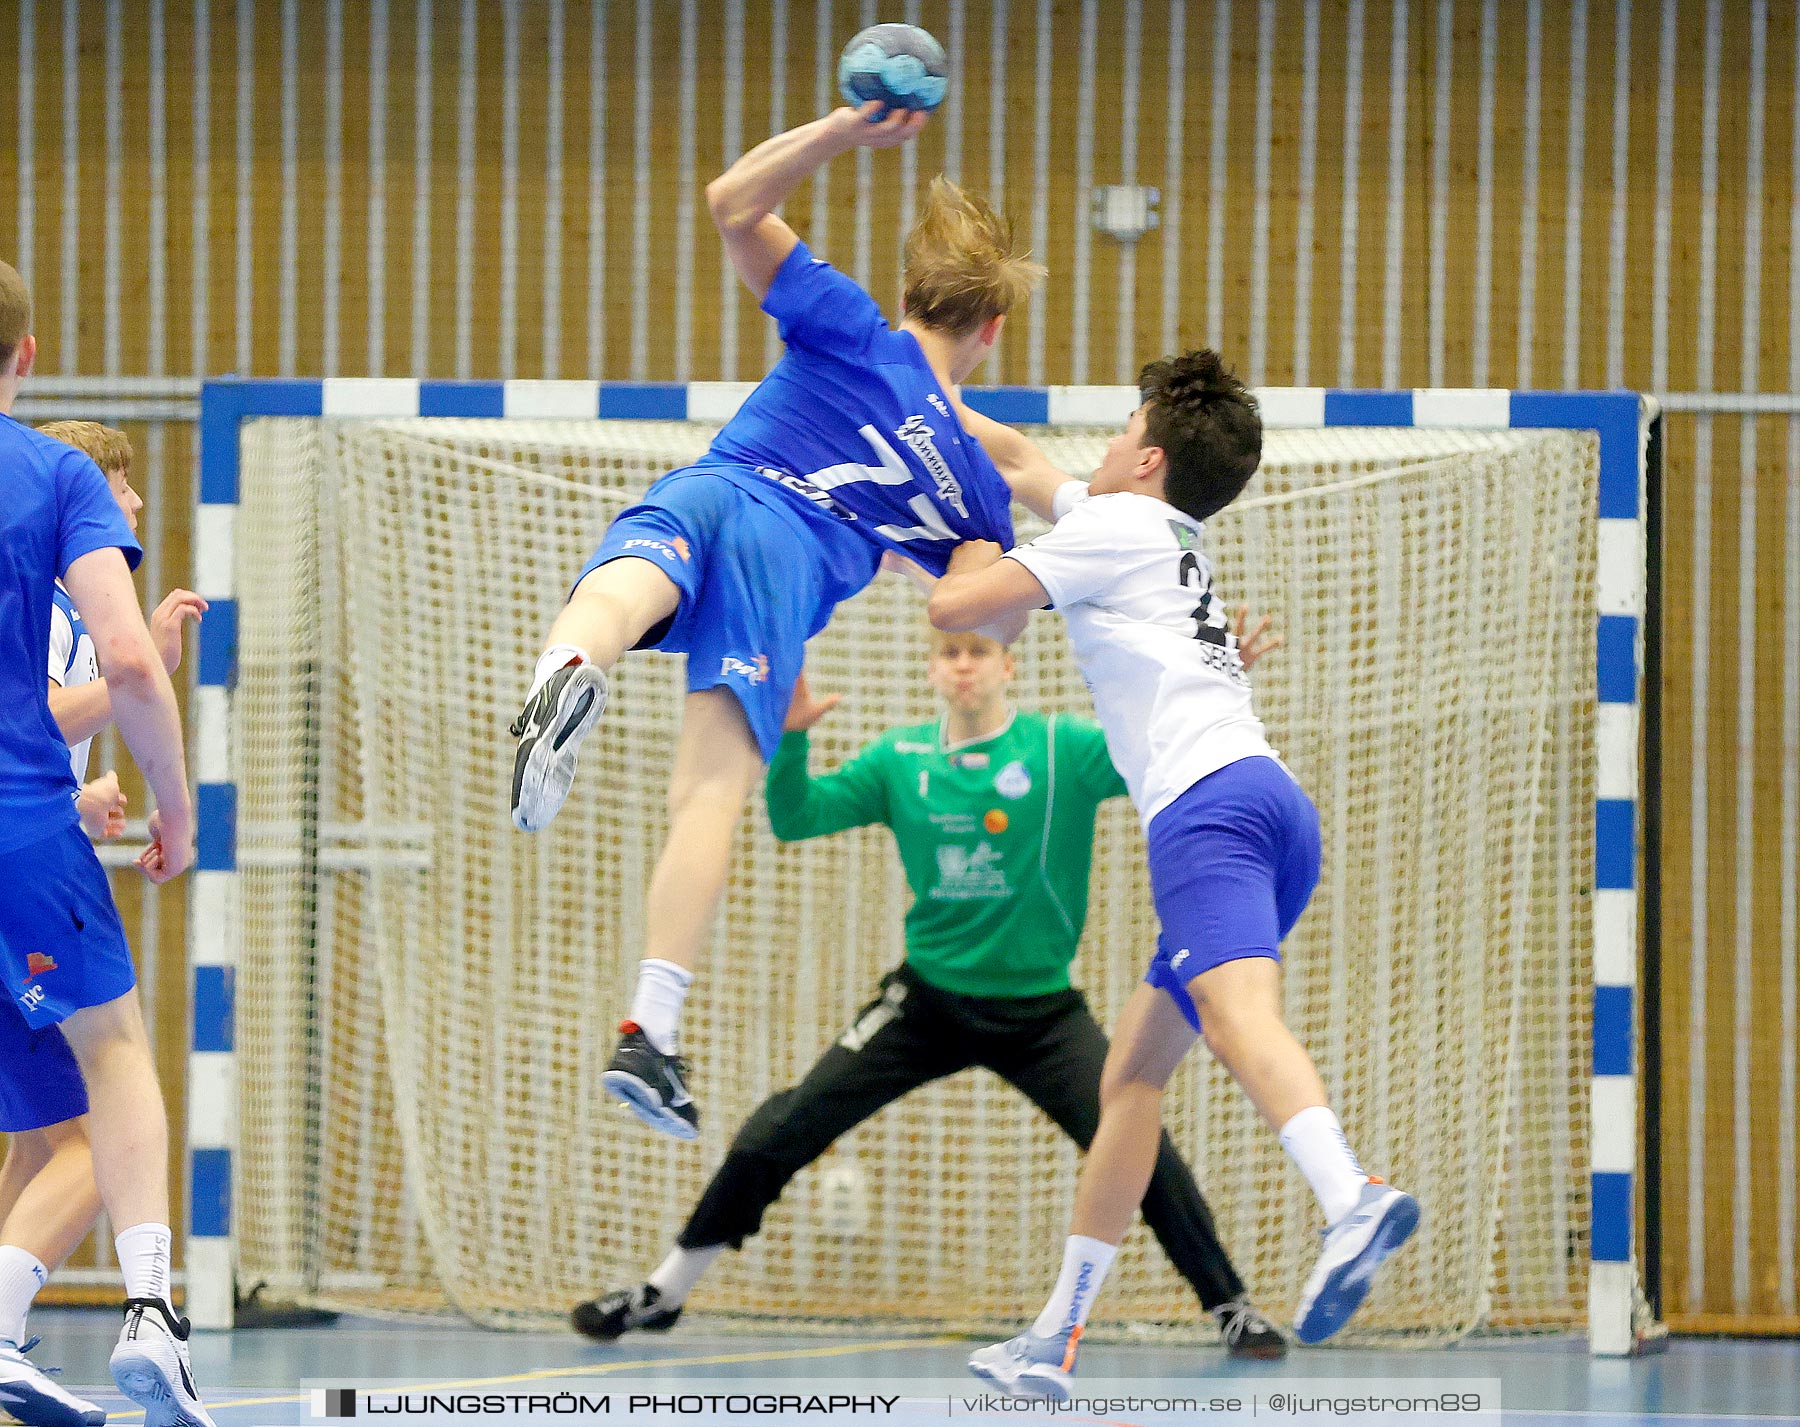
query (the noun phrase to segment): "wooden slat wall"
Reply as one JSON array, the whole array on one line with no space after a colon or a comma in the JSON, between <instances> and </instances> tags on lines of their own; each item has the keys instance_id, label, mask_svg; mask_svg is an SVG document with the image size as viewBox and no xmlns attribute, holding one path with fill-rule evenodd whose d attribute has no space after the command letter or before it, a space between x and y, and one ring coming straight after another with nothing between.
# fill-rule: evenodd
<instances>
[{"instance_id":1,"label":"wooden slat wall","mask_svg":"<svg viewBox=\"0 0 1800 1427\"><path fill-rule=\"evenodd\" d=\"M1009 327L989 382L1129 381L1139 360L1174 345L1214 342L1259 383L1631 386L1650 391L1800 391L1796 305L1796 21L1782 0L913 0L888 8L962 41L952 102L912 152L845 157L795 195L786 212L810 242L894 302L901 229L925 180L943 167L996 194L1051 265L1051 283ZM0 0L0 36L18 39L17 120L0 126L0 247L34 282L46 372L751 378L770 358L766 324L725 275L698 190L730 153L830 102L835 51L876 7L844 0ZM1800 803L1800 420L1678 413L1669 418L1664 872L1666 1307L1677 1323L1800 1328L1796 1141L1796 850ZM1164 225L1129 252L1084 228L1089 185L1134 181L1161 187ZM180 578L192 436L177 428L161 450L168 583ZM180 1041L178 1000L164 996L165 1045Z\"/></svg>"}]
</instances>

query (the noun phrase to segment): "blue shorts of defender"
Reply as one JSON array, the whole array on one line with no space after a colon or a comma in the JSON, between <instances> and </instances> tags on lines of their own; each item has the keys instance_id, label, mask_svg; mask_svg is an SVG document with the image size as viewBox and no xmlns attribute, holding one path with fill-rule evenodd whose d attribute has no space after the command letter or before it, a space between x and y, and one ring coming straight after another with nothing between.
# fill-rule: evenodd
<instances>
[{"instance_id":1,"label":"blue shorts of defender","mask_svg":"<svg viewBox=\"0 0 1800 1427\"><path fill-rule=\"evenodd\" d=\"M681 602L668 623L648 631L636 648L687 654L687 691L725 687L739 699L766 764L778 746L792 692L803 665L806 640L823 628L837 604L867 584L877 570L880 551L857 536L835 534L836 518L821 533L800 513L783 509L790 497L773 489L767 502L715 471L700 467L675 471L658 480L638 503L618 514L577 580L612 560L633 556L654 562L679 588Z\"/></svg>"},{"instance_id":2,"label":"blue shorts of defender","mask_svg":"<svg viewBox=\"0 0 1800 1427\"><path fill-rule=\"evenodd\" d=\"M1154 902L1161 926L1158 947L1144 981L1168 992L1189 1024L1198 1032L1202 1021L1187 987L1197 975L1227 962L1256 956L1279 960L1279 945L1304 911L1320 875L1321 845L1318 813L1307 795L1279 761L1259 756L1237 761L1201 779L1153 819L1148 830L1148 860Z\"/></svg>"},{"instance_id":3,"label":"blue shorts of defender","mask_svg":"<svg viewBox=\"0 0 1800 1427\"><path fill-rule=\"evenodd\" d=\"M126 939L103 868L80 824L74 824L36 843L0 855L0 881L8 889L0 901L0 977L11 1005L0 1015L0 1107L7 1119L0 1129L39 1128L86 1112L86 1094L72 1054L56 1026L78 1010L111 1002L135 987L136 978Z\"/></svg>"},{"instance_id":4,"label":"blue shorts of defender","mask_svg":"<svg viewBox=\"0 0 1800 1427\"><path fill-rule=\"evenodd\" d=\"M85 1114L89 1108L85 1085L72 1051L58 1027L34 1030L11 1007L0 1007L0 1132L11 1134L59 1124Z\"/></svg>"}]
</instances>

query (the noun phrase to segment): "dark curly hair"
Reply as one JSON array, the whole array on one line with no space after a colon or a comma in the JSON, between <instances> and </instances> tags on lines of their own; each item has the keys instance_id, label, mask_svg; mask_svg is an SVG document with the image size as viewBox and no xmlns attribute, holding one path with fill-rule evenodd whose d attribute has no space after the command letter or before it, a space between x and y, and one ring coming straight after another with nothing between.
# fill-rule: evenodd
<instances>
[{"instance_id":1,"label":"dark curly hair","mask_svg":"<svg viewBox=\"0 0 1800 1427\"><path fill-rule=\"evenodd\" d=\"M1261 455L1262 425L1256 401L1210 348L1148 363L1142 370L1139 383L1145 411L1145 445L1161 447L1166 457L1165 495L1168 503L1202 522L1237 498L1257 468Z\"/></svg>"}]
</instances>

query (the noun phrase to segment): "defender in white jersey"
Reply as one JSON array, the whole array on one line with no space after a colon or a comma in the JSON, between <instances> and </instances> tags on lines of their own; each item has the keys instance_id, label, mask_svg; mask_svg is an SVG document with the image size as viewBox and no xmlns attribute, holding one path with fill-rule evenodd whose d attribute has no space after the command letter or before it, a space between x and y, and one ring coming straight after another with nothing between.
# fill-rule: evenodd
<instances>
[{"instance_id":1,"label":"defender in white jersey","mask_svg":"<svg viewBox=\"0 0 1800 1427\"><path fill-rule=\"evenodd\" d=\"M101 1208L87 1130L88 1094L74 1057L58 1026L31 1030L21 1021L0 1018L0 1055L29 1059L30 1074L24 1084L0 1087L0 1129L7 1133L6 1156L0 1167L0 1221L8 1232L0 1238L0 1401L22 1422L58 1427L104 1420L104 1412L43 1377L16 1346L30 1344L25 1325L31 1302L47 1277L90 1230ZM69 750L70 766L79 789L75 804L85 831L98 841L123 835L126 803L115 770L86 782L92 736L111 720L111 702L93 640L71 595L58 579L50 614L47 692L52 716ZM142 501L130 484L131 446L124 433L93 422L67 421L45 425L39 433L85 453L99 468L129 528L135 534ZM207 603L191 591L173 590L148 621L164 669L172 674L180 661L184 623L199 619Z\"/></svg>"},{"instance_id":2,"label":"defender in white jersey","mask_svg":"<svg viewBox=\"0 0 1800 1427\"><path fill-rule=\"evenodd\" d=\"M1279 943L1300 915L1319 876L1319 825L1316 810L1266 740L1202 547L1203 522L1241 493L1261 458L1261 423L1253 400L1211 351L1150 364L1142 375L1143 403L1111 443L1091 484L1061 483L1050 503L1058 521L1048 534L1005 555L993 544L964 545L930 599L932 622L942 629L965 629L1022 610L1051 605L1064 615L1114 759L1143 818L1161 936L1148 975L1119 1020L1103 1080L1101 1125L1081 1174L1075 1214L1056 1291L1029 1332L973 1354L970 1369L1010 1394L1068 1400L1077 1343L1106 1272L1145 1190L1160 1131L1162 1093L1176 1066L1200 1036L1238 1080L1307 1177L1326 1216L1325 1246L1295 1315L1298 1337L1315 1343L1337 1332L1366 1295L1376 1266L1409 1237L1419 1218L1416 1201L1364 1173L1345 1139L1311 1059L1282 1023L1279 992ZM1061 478L1025 438L993 422L971 426L1017 489L1042 493Z\"/></svg>"}]
</instances>

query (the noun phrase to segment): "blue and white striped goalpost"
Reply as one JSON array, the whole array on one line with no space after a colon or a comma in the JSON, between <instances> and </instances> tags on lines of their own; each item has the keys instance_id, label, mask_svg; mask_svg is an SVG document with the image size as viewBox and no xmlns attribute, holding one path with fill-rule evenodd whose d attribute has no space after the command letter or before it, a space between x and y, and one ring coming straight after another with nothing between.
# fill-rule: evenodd
<instances>
[{"instance_id":1,"label":"blue and white striped goalpost","mask_svg":"<svg viewBox=\"0 0 1800 1427\"><path fill-rule=\"evenodd\" d=\"M190 745L198 780L199 850L190 893L192 1024L187 1123L189 1192L186 1258L187 1310L199 1328L230 1328L234 1319L233 1156L237 1138L233 976L239 942L235 768L229 717L238 653L235 526L239 489L239 424L258 417L726 420L754 383L612 383L532 380L459 382L404 379L226 380L206 382L201 402L199 499L195 545L195 587L212 605L201 627ZM1598 687L1591 1164L1590 1350L1601 1357L1636 1352L1636 1173L1640 1158L1638 1071L1644 1020L1637 1003L1640 957L1640 878L1645 869L1640 752L1646 645L1648 448L1653 405L1630 392L1517 392L1500 389L1374 391L1266 387L1256 392L1267 427L1347 427L1556 428L1597 432L1599 443L1596 657ZM1059 426L1118 425L1139 400L1132 386L967 389L969 405L1008 423Z\"/></svg>"}]
</instances>

